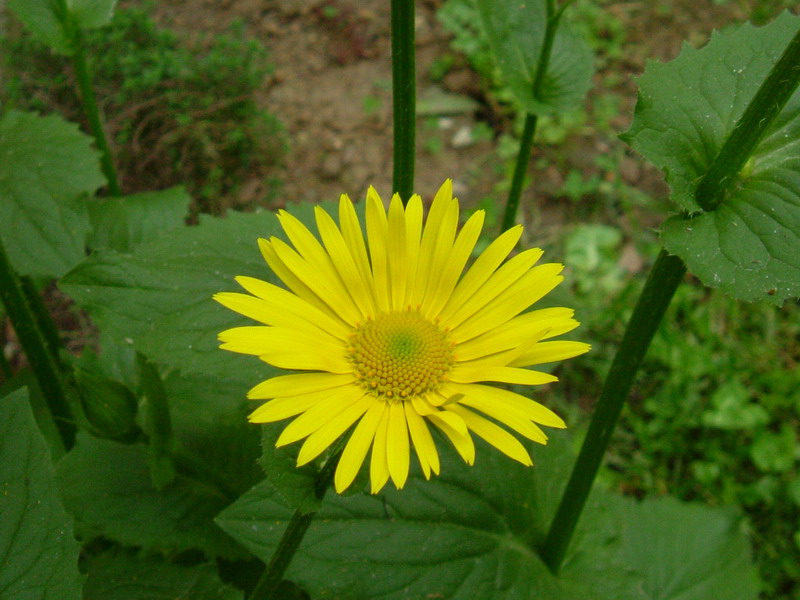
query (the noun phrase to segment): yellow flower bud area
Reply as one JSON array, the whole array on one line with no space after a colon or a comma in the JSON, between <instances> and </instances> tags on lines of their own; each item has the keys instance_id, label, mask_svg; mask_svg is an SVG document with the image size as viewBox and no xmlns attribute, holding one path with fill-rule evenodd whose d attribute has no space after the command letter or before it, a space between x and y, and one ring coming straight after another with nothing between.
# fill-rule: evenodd
<instances>
[{"instance_id":1,"label":"yellow flower bud area","mask_svg":"<svg viewBox=\"0 0 800 600\"><path fill-rule=\"evenodd\" d=\"M364 388L389 401L398 401L434 390L445 381L454 361L451 344L445 332L435 324L425 319L416 311L396 311L382 314L358 327L352 335L348 357L354 365L357 379Z\"/></svg>"}]
</instances>

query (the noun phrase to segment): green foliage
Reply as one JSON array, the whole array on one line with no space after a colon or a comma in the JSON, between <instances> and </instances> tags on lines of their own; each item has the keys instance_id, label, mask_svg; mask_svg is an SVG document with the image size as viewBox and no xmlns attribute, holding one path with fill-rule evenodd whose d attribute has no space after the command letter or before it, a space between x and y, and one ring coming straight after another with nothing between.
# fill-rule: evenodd
<instances>
[{"instance_id":1,"label":"green foliage","mask_svg":"<svg viewBox=\"0 0 800 600\"><path fill-rule=\"evenodd\" d=\"M265 175L280 161L286 147L280 122L271 114L259 108L253 95L272 70L262 43L246 37L242 23L234 26L229 34L198 40L189 46L175 30L158 28L143 8L132 8L117 12L109 26L86 32L84 37L88 64L106 117L108 132L114 141L116 158L124 190L136 192L185 183L203 211L219 212L224 208L219 197L234 193L247 175ZM80 108L69 77L64 75L63 65L53 61L47 48L25 36L15 40L6 40L8 69L12 75L7 90L0 97L6 105L49 112L56 105L72 119L79 118Z\"/></svg>"},{"instance_id":2,"label":"green foliage","mask_svg":"<svg viewBox=\"0 0 800 600\"><path fill-rule=\"evenodd\" d=\"M81 580L78 570L79 545L73 537L72 519L65 511L59 496L49 450L37 426L30 409L27 392L23 389L0 399L0 480L2 487L0 498L0 565L0 597L18 600L76 600L80 598Z\"/></svg>"},{"instance_id":3,"label":"green foliage","mask_svg":"<svg viewBox=\"0 0 800 600\"><path fill-rule=\"evenodd\" d=\"M592 54L581 38L573 34L567 23L560 23L556 32L545 73L541 75L537 74L543 47L545 43L545 31L548 17L546 8L547 0L537 0L521 3L517 1L477 0L480 15L492 51L506 83L523 109L530 114L546 114L560 112L570 108L581 101L590 87L592 74ZM537 77L541 77L541 84L536 83Z\"/></svg>"},{"instance_id":4,"label":"green foliage","mask_svg":"<svg viewBox=\"0 0 800 600\"><path fill-rule=\"evenodd\" d=\"M81 260L90 226L85 196L93 193L106 182L99 168L97 153L90 147L91 139L79 131L76 125L65 121L57 115L42 117L17 111L9 111L0 118L0 193L0 237L16 269L25 275L59 277Z\"/></svg>"},{"instance_id":5,"label":"green foliage","mask_svg":"<svg viewBox=\"0 0 800 600\"><path fill-rule=\"evenodd\" d=\"M769 299L781 305L786 299L800 295L800 209L796 200L800 192L800 163L794 148L800 137L800 93L796 93L759 144L719 209L697 216L700 207L695 198L696 188L770 69L797 30L800 18L785 14L760 30L746 24L733 32L715 34L703 50L684 49L680 57L666 65L651 62L641 81L634 123L625 137L633 147L666 172L673 199L684 214L668 219L662 233L666 249L683 257L689 269L710 287L719 287L742 300Z\"/></svg>"}]
</instances>

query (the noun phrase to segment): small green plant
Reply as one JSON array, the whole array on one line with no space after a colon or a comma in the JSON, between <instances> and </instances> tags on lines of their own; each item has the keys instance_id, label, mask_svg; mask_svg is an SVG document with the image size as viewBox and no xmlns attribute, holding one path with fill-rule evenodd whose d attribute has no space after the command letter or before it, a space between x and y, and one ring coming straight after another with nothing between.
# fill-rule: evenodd
<instances>
[{"instance_id":1,"label":"small green plant","mask_svg":"<svg viewBox=\"0 0 800 600\"><path fill-rule=\"evenodd\" d=\"M158 27L143 7L118 11L108 26L85 32L89 69L95 73L95 86L104 110L108 132L113 141L123 191L136 192L186 182L196 201L198 210L215 213L225 208L226 196L235 195L238 185L253 175L264 177L280 161L286 147L282 127L277 118L259 107L253 95L271 71L265 47L256 40L246 38L243 23L235 23L228 34L200 40L190 46L182 45L178 32ZM56 110L75 120L82 119L79 101L73 90L71 72L62 61L54 60L46 46L24 34L5 40L10 82L0 97L7 107L48 113Z\"/></svg>"}]
</instances>

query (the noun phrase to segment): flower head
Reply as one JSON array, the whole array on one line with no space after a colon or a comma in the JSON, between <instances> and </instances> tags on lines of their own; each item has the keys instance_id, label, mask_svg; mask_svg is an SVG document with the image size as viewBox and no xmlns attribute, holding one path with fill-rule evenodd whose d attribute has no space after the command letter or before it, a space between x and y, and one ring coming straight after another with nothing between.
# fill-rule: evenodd
<instances>
[{"instance_id":1,"label":"flower head","mask_svg":"<svg viewBox=\"0 0 800 600\"><path fill-rule=\"evenodd\" d=\"M335 489L341 493L351 484L370 452L371 490L376 494L390 478L401 489L408 476L411 445L426 478L441 470L431 427L439 430L469 465L476 459L472 433L524 465L532 465L528 451L508 430L544 445L548 438L539 426L564 428L563 420L546 407L522 395L483 382L537 385L558 380L555 376L525 368L586 353L588 344L570 341L544 341L576 328L570 308L552 308L523 312L562 281L560 264L536 264L543 251L527 249L506 260L521 236L521 225L502 233L466 268L482 228L485 213L475 212L458 232L459 206L448 179L437 193L425 221L420 196L413 196L405 208L396 194L387 211L373 187L367 192L366 241L351 200L343 194L339 206L339 225L319 206L314 210L320 240L285 210L277 215L291 245L277 238L258 240L264 259L289 290L248 276L235 278L249 294L216 293L217 302L264 325L232 328L219 334L222 349L257 356L274 367L303 372L278 376L254 386L247 397L267 401L248 417L255 424L294 418L277 440L278 447L305 439L298 453L298 466L310 462L352 428L335 473Z\"/></svg>"}]
</instances>

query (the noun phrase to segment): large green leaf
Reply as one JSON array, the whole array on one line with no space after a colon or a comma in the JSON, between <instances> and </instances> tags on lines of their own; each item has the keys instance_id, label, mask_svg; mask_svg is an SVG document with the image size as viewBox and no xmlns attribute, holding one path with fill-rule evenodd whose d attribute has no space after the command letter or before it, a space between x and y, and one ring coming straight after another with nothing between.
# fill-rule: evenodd
<instances>
[{"instance_id":1,"label":"large green leaf","mask_svg":"<svg viewBox=\"0 0 800 600\"><path fill-rule=\"evenodd\" d=\"M81 578L78 569L79 547L73 536L72 521L60 501L49 450L38 429L30 409L26 390L22 389L0 400L0 501L0 598L12 600L68 600L80 598Z\"/></svg>"},{"instance_id":2,"label":"large green leaf","mask_svg":"<svg viewBox=\"0 0 800 600\"><path fill-rule=\"evenodd\" d=\"M217 333L229 327L253 323L212 301L215 292L239 289L233 277L241 274L268 280L273 277L258 249L257 238L276 234L277 221L272 213L243 214L233 213L224 219L205 218L197 227L183 228L170 232L149 243L138 246L132 254L123 254L109 250L96 252L62 279L61 288L92 316L101 329L121 342L129 344L158 363L178 368L187 373L196 373L249 382L253 386L275 370L256 359L219 351Z\"/></svg>"},{"instance_id":3,"label":"large green leaf","mask_svg":"<svg viewBox=\"0 0 800 600\"><path fill-rule=\"evenodd\" d=\"M213 564L205 564L189 567L169 563L153 558L141 558L123 553L106 553L88 562L88 577L84 589L83 600L174 600L178 599L205 600L242 600L243 593L221 582Z\"/></svg>"},{"instance_id":4,"label":"large green leaf","mask_svg":"<svg viewBox=\"0 0 800 600\"><path fill-rule=\"evenodd\" d=\"M10 111L0 118L0 237L16 269L25 275L59 277L86 256L84 247L89 225L83 194L93 194L105 181L100 169L97 152L91 148L91 138L81 133L76 126L55 115L43 117L29 113Z\"/></svg>"},{"instance_id":5,"label":"large green leaf","mask_svg":"<svg viewBox=\"0 0 800 600\"><path fill-rule=\"evenodd\" d=\"M741 529L740 518L732 511L679 502L671 497L639 502L619 499L619 527L622 533L622 556L627 564L645 575L645 590L650 600L754 600L758 594L758 584L756 572L751 562L749 545Z\"/></svg>"},{"instance_id":6,"label":"large green leaf","mask_svg":"<svg viewBox=\"0 0 800 600\"><path fill-rule=\"evenodd\" d=\"M241 548L212 522L213 517L229 503L229 499L218 490L198 478L181 476L161 491L154 490L149 473L146 447L140 444L128 445L79 434L77 444L59 463L57 470L58 480L66 508L76 519L76 527L83 536L102 535L125 545L140 546L159 551L179 551L198 548L211 556L238 558L244 554Z\"/></svg>"},{"instance_id":7,"label":"large green leaf","mask_svg":"<svg viewBox=\"0 0 800 600\"><path fill-rule=\"evenodd\" d=\"M70 55L74 52L68 28L65 24L67 16L59 11L59 2L52 0L9 0L9 6L30 31L34 37L57 52L66 55ZM116 0L66 0L65 4L72 20L78 27L85 28L97 27L107 24L111 20Z\"/></svg>"},{"instance_id":8,"label":"large green leaf","mask_svg":"<svg viewBox=\"0 0 800 600\"><path fill-rule=\"evenodd\" d=\"M121 198L108 198L95 200L88 206L92 229L87 243L92 249L108 248L121 252L130 252L139 244L149 242L164 233L182 226L191 199L183 187L172 187L164 190L135 194Z\"/></svg>"},{"instance_id":9,"label":"large green leaf","mask_svg":"<svg viewBox=\"0 0 800 600\"><path fill-rule=\"evenodd\" d=\"M680 56L669 64L649 63L641 79L634 121L625 139L654 164L664 170L675 201L685 214L668 219L662 233L665 248L681 257L689 267L707 286L718 287L743 300L767 298L779 304L800 294L800 153L800 91L796 92L760 142L720 207L711 213L694 214L700 210L694 191L769 71L800 26L800 18L785 13L769 25L757 29L747 24L731 32L715 33L707 46L699 51L685 46Z\"/></svg>"},{"instance_id":10,"label":"large green leaf","mask_svg":"<svg viewBox=\"0 0 800 600\"><path fill-rule=\"evenodd\" d=\"M526 469L480 443L476 467L469 468L450 451L443 451L442 477L426 482L417 471L402 491L389 491L375 497L365 494L347 497L328 494L287 574L316 598L446 598L457 600L556 598L563 600L584 598L645 600L638 577L614 563L615 539L601 528L582 529L562 579L554 578L532 549L538 543L553 512L571 460L564 443L555 443L552 448L534 448L536 468ZM293 511L268 481L253 488L217 518L219 524L260 558L268 560ZM595 497L588 512L604 512L602 500ZM584 559L590 547L591 560Z\"/></svg>"},{"instance_id":11,"label":"large green leaf","mask_svg":"<svg viewBox=\"0 0 800 600\"><path fill-rule=\"evenodd\" d=\"M533 85L545 34L547 16L546 9L547 0L477 0L484 28L488 36L491 47L505 79L517 99L526 111L533 114L550 114L570 109L581 101L590 87L593 70L593 57L587 44L562 19L557 31L548 65L539 95L534 97Z\"/></svg>"}]
</instances>

